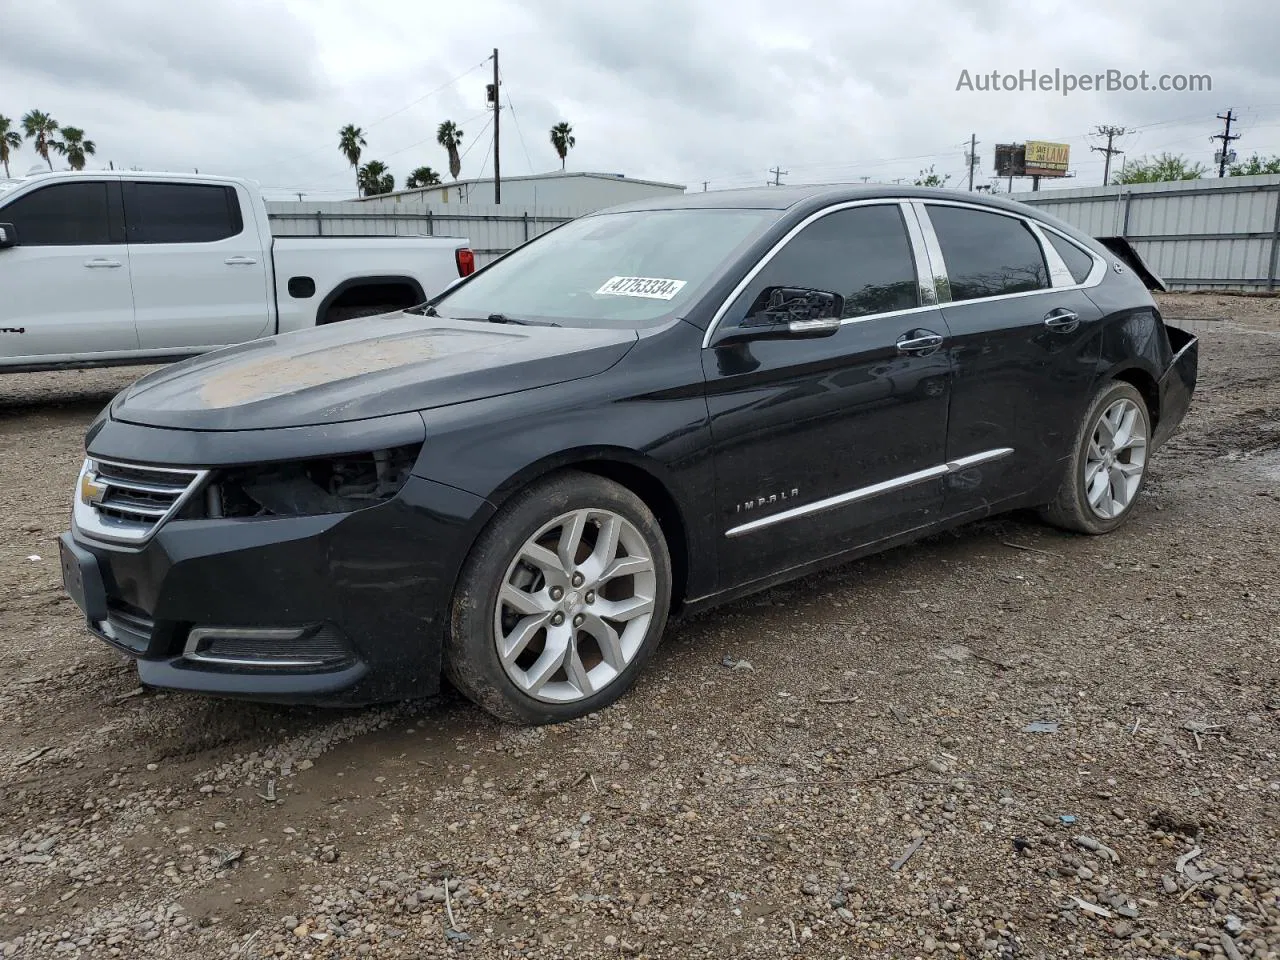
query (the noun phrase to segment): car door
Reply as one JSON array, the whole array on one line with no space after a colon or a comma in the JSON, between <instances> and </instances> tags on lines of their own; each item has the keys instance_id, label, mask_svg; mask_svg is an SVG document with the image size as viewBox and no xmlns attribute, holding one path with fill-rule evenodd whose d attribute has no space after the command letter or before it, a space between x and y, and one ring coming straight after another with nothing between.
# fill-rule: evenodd
<instances>
[{"instance_id":1,"label":"car door","mask_svg":"<svg viewBox=\"0 0 1280 960\"><path fill-rule=\"evenodd\" d=\"M21 193L0 207L0 222L12 225L17 244L0 249L0 365L18 365L136 350L138 346L130 277L130 259L125 237L118 181L88 178L71 182L55 182Z\"/></svg>"},{"instance_id":2,"label":"car door","mask_svg":"<svg viewBox=\"0 0 1280 960\"><path fill-rule=\"evenodd\" d=\"M924 253L908 231L907 208L892 202L846 204L817 214L798 227L741 284L708 333L703 357L716 476L722 588L728 588L926 524L941 510L950 369L943 345L947 331L939 309L922 301L932 299L932 287L919 283L914 259ZM778 286L825 290L844 297L843 321L835 334L823 338L727 342L760 301Z\"/></svg>"},{"instance_id":3,"label":"car door","mask_svg":"<svg viewBox=\"0 0 1280 960\"><path fill-rule=\"evenodd\" d=\"M941 306L951 335L950 352L954 370L946 456L953 461L980 450L1005 449L1008 455L948 478L947 511L950 516L990 507L1043 486L1069 448L1095 375L1101 342L1099 324L1101 313L1067 271L1059 255L1042 242L1038 226L1014 213L949 202L929 202L919 205L923 229L946 273L950 299Z\"/></svg>"},{"instance_id":4,"label":"car door","mask_svg":"<svg viewBox=\"0 0 1280 960\"><path fill-rule=\"evenodd\" d=\"M133 270L134 298L139 339L143 349L200 348L249 340L267 333L270 320L267 257L252 219L253 215L233 185L138 179L124 181L124 200Z\"/></svg>"}]
</instances>

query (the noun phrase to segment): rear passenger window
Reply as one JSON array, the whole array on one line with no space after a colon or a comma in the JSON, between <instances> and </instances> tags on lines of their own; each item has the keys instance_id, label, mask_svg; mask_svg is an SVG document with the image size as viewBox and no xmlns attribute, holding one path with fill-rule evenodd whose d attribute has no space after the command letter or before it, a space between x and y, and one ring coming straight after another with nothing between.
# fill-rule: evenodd
<instances>
[{"instance_id":1,"label":"rear passenger window","mask_svg":"<svg viewBox=\"0 0 1280 960\"><path fill-rule=\"evenodd\" d=\"M135 182L125 197L130 243L197 243L218 241L240 234L244 226L234 188L225 186L153 182Z\"/></svg>"},{"instance_id":2,"label":"rear passenger window","mask_svg":"<svg viewBox=\"0 0 1280 960\"><path fill-rule=\"evenodd\" d=\"M851 318L920 306L914 260L898 204L881 204L840 210L817 219L793 238L768 262L739 298L731 315L739 321L749 314L766 288L778 286L808 287L842 295L845 302L843 318Z\"/></svg>"},{"instance_id":3,"label":"rear passenger window","mask_svg":"<svg viewBox=\"0 0 1280 960\"><path fill-rule=\"evenodd\" d=\"M49 185L23 196L0 209L0 219L14 224L19 243L25 246L92 245L111 243L108 184L104 182L84 182Z\"/></svg>"},{"instance_id":4,"label":"rear passenger window","mask_svg":"<svg viewBox=\"0 0 1280 960\"><path fill-rule=\"evenodd\" d=\"M1092 257L1074 243L1049 230L1042 230L1065 263L1069 272L1076 283L1084 283L1094 267L1094 261Z\"/></svg>"},{"instance_id":5,"label":"rear passenger window","mask_svg":"<svg viewBox=\"0 0 1280 960\"><path fill-rule=\"evenodd\" d=\"M1039 242L1026 225L1019 219L967 208L928 204L928 213L940 245L954 301L967 300L1043 289L1050 287L1047 267Z\"/></svg>"}]
</instances>

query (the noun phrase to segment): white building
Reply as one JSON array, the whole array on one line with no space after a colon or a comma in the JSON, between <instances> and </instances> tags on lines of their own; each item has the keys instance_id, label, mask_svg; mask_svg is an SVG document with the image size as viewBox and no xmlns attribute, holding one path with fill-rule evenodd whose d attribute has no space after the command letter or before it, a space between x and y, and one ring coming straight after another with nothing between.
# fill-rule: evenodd
<instances>
[{"instance_id":1,"label":"white building","mask_svg":"<svg viewBox=\"0 0 1280 960\"><path fill-rule=\"evenodd\" d=\"M514 204L532 207L567 207L586 212L640 199L685 193L684 185L629 178L622 174L556 171L552 173L507 177L501 180L501 200L503 205ZM492 204L494 200L493 178L448 181L438 186L398 191L362 200L407 203Z\"/></svg>"}]
</instances>

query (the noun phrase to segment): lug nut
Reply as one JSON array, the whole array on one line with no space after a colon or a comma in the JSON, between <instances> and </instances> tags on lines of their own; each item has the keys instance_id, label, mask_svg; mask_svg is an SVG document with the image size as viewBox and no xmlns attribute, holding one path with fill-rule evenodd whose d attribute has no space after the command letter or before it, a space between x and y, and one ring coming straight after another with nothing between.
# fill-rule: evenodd
<instances>
[{"instance_id":1,"label":"lug nut","mask_svg":"<svg viewBox=\"0 0 1280 960\"><path fill-rule=\"evenodd\" d=\"M559 626L564 623L565 617L562 612L556 612L551 619L552 626Z\"/></svg>"},{"instance_id":2,"label":"lug nut","mask_svg":"<svg viewBox=\"0 0 1280 960\"><path fill-rule=\"evenodd\" d=\"M553 601L558 601L562 599L564 592L562 588L558 586L555 586L550 589L550 596Z\"/></svg>"},{"instance_id":3,"label":"lug nut","mask_svg":"<svg viewBox=\"0 0 1280 960\"><path fill-rule=\"evenodd\" d=\"M587 604L591 604L594 603L595 597L594 591L588 591L585 595L584 599Z\"/></svg>"},{"instance_id":4,"label":"lug nut","mask_svg":"<svg viewBox=\"0 0 1280 960\"><path fill-rule=\"evenodd\" d=\"M585 618L582 614L578 614L574 616L572 623L576 627L581 626L585 619Z\"/></svg>"},{"instance_id":5,"label":"lug nut","mask_svg":"<svg viewBox=\"0 0 1280 960\"><path fill-rule=\"evenodd\" d=\"M571 578L571 582L574 587L580 587L584 582L584 576L580 573L574 573Z\"/></svg>"}]
</instances>

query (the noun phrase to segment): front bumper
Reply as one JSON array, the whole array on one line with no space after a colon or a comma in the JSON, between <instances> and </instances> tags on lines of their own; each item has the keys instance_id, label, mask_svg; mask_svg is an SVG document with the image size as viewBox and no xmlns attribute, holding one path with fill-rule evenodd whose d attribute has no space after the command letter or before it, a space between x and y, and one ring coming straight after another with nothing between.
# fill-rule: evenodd
<instances>
[{"instance_id":1,"label":"front bumper","mask_svg":"<svg viewBox=\"0 0 1280 960\"><path fill-rule=\"evenodd\" d=\"M79 531L62 534L63 582L84 613L89 631L136 659L141 681L152 686L279 702L353 705L430 695L438 690L443 637L455 580L472 539L493 510L481 497L415 476L387 503L346 514L246 520L228 519L170 520L137 549L94 542ZM241 653L296 635L275 662L242 655L202 657L200 637L211 632L227 637ZM320 663L310 657L318 649L327 652Z\"/></svg>"},{"instance_id":2,"label":"front bumper","mask_svg":"<svg viewBox=\"0 0 1280 960\"><path fill-rule=\"evenodd\" d=\"M1174 434L1188 411L1197 382L1198 372L1198 338L1176 327L1165 326L1174 354L1173 358L1159 382L1160 412L1153 438L1153 448L1158 449Z\"/></svg>"}]
</instances>

